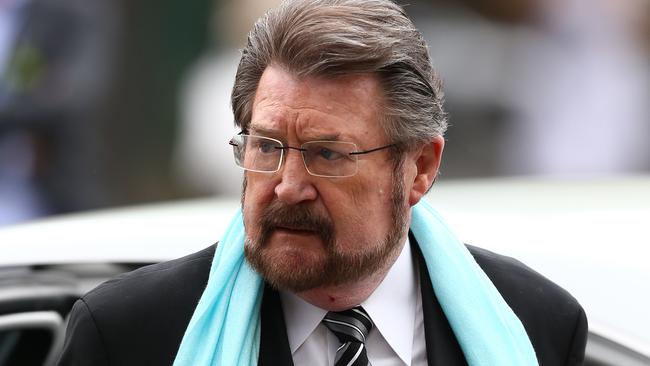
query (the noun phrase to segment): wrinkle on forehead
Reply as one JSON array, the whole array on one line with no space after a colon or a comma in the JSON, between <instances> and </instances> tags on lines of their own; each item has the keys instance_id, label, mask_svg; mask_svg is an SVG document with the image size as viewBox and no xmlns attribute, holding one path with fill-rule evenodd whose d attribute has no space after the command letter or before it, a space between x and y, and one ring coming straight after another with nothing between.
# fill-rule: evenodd
<instances>
[{"instance_id":1,"label":"wrinkle on forehead","mask_svg":"<svg viewBox=\"0 0 650 366\"><path fill-rule=\"evenodd\" d=\"M251 131L256 129L279 134L288 134L290 129L300 136L305 135L316 137L323 135L341 134L338 129L344 128L352 135L363 137L369 134L368 127L360 128L364 121L371 121L379 128L380 107L383 99L379 82L376 76L368 74L339 76L335 78L313 77L297 77L280 68L270 66L262 75L253 105L253 116L250 127Z\"/></svg>"}]
</instances>

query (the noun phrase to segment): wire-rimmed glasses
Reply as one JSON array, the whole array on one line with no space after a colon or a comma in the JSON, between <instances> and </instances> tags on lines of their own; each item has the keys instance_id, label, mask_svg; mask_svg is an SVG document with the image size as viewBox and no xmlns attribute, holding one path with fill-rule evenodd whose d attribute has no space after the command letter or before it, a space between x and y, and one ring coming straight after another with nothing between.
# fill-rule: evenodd
<instances>
[{"instance_id":1,"label":"wire-rimmed glasses","mask_svg":"<svg viewBox=\"0 0 650 366\"><path fill-rule=\"evenodd\" d=\"M358 170L358 155L366 154L395 146L395 143L364 151L359 151L355 143L340 141L311 141L303 143L300 147L284 146L282 142L272 138L253 135L237 134L228 143L233 146L234 157L237 165L245 170L257 172L270 173L277 172L281 167L285 150L296 150L301 152L305 167L309 174L320 177L347 177L355 175Z\"/></svg>"}]
</instances>

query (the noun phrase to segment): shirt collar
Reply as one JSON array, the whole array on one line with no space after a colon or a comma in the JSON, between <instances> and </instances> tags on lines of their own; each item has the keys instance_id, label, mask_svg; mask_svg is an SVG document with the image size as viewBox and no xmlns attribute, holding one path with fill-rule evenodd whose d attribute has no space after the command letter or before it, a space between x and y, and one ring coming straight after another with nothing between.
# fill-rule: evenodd
<instances>
[{"instance_id":1,"label":"shirt collar","mask_svg":"<svg viewBox=\"0 0 650 366\"><path fill-rule=\"evenodd\" d=\"M288 339L292 355L301 346L320 323L326 314L328 312L305 301L296 295L285 291L280 292Z\"/></svg>"},{"instance_id":2,"label":"shirt collar","mask_svg":"<svg viewBox=\"0 0 650 366\"><path fill-rule=\"evenodd\" d=\"M382 282L366 301L361 304L370 316L374 323L376 328L399 357L407 365L411 364L418 282L415 269L413 264L410 245L407 239L402 252Z\"/></svg>"},{"instance_id":3,"label":"shirt collar","mask_svg":"<svg viewBox=\"0 0 650 366\"><path fill-rule=\"evenodd\" d=\"M398 258L376 290L361 304L373 320L375 327L403 362L407 365L411 365L414 327L418 284L417 275L412 261L411 250L408 238ZM281 296L284 314L287 326L287 333L291 352L294 353L314 331L326 314L326 310L317 307L305 301L293 294L282 291Z\"/></svg>"}]
</instances>

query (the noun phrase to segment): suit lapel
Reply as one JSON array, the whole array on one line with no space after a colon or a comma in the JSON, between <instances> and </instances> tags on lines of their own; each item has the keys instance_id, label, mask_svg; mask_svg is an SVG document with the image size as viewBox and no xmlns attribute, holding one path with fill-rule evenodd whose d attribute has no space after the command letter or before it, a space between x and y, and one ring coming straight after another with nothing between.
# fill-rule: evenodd
<instances>
[{"instance_id":1,"label":"suit lapel","mask_svg":"<svg viewBox=\"0 0 650 366\"><path fill-rule=\"evenodd\" d=\"M419 269L422 298L422 305L425 333L425 339L428 365L433 366L466 366L467 364L461 349L453 332L435 295L425 262L416 240L413 235L409 231L409 239L412 246L412 251L415 258L415 262Z\"/></svg>"},{"instance_id":2,"label":"suit lapel","mask_svg":"<svg viewBox=\"0 0 650 366\"><path fill-rule=\"evenodd\" d=\"M279 293L272 288L267 284L265 284L261 308L261 324L260 347L258 362L258 366L272 366L283 365L293 366L292 357L289 344L283 312L280 299Z\"/></svg>"}]
</instances>

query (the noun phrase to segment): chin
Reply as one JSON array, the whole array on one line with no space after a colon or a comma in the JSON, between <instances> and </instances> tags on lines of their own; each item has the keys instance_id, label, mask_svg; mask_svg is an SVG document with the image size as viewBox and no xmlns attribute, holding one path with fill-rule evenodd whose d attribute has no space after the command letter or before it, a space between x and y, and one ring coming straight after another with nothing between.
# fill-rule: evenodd
<instances>
[{"instance_id":1,"label":"chin","mask_svg":"<svg viewBox=\"0 0 650 366\"><path fill-rule=\"evenodd\" d=\"M318 287L322 285L322 277L325 265L327 261L323 256L324 254L319 255L310 251L290 246L275 247L253 248L248 243L245 247L245 252L246 258L250 265L273 287L280 290L284 290L296 293Z\"/></svg>"}]
</instances>

